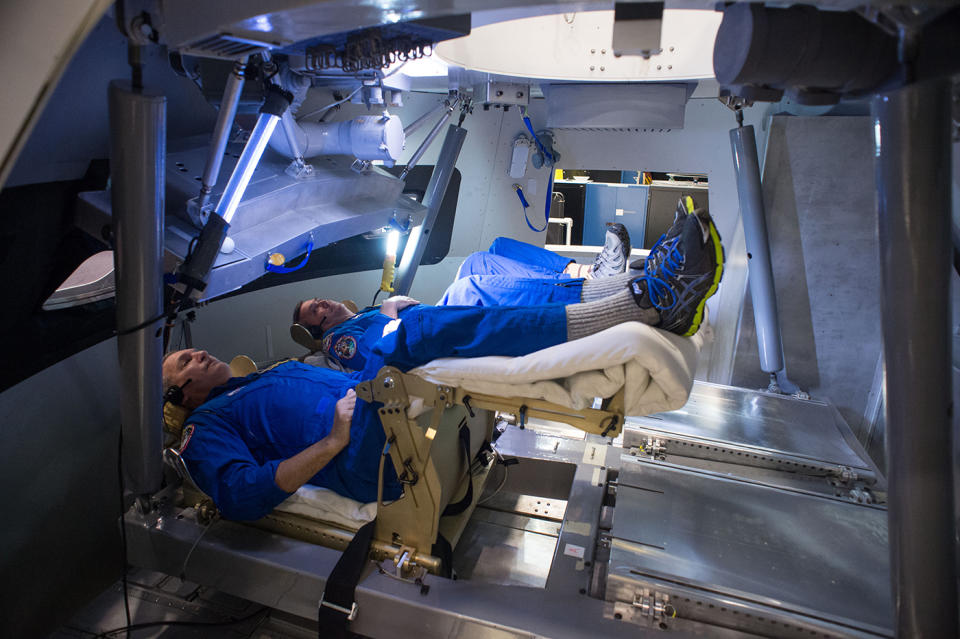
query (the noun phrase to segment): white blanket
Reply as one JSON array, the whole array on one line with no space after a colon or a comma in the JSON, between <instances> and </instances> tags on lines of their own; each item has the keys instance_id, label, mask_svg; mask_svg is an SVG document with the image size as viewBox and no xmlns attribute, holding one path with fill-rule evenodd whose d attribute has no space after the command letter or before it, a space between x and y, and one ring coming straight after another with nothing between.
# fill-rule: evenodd
<instances>
[{"instance_id":1,"label":"white blanket","mask_svg":"<svg viewBox=\"0 0 960 639\"><path fill-rule=\"evenodd\" d=\"M521 357L494 356L468 359L449 358L435 360L410 372L435 382L459 386L471 392L507 397L537 398L576 409L591 407L594 397L609 397L625 386L625 415L637 416L677 409L685 404L691 390L699 353L711 333L706 323L696 335L685 338L635 322L628 322L584 338L552 347Z\"/></svg>"},{"instance_id":2,"label":"white blanket","mask_svg":"<svg viewBox=\"0 0 960 639\"><path fill-rule=\"evenodd\" d=\"M277 506L275 510L298 515L311 519L332 523L353 531L376 516L377 510L376 502L365 504L342 496L326 488L305 484L283 502Z\"/></svg>"}]
</instances>

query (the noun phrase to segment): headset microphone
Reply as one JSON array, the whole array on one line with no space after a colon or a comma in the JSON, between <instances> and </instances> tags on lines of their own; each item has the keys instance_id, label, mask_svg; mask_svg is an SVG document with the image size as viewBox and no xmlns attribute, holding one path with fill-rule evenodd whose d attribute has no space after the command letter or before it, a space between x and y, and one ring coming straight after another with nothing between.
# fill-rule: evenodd
<instances>
[{"instance_id":1,"label":"headset microphone","mask_svg":"<svg viewBox=\"0 0 960 639\"><path fill-rule=\"evenodd\" d=\"M169 402L179 406L183 404L184 394L183 390L193 381L191 377L181 387L175 384L170 386L165 392L163 396L164 402Z\"/></svg>"}]
</instances>

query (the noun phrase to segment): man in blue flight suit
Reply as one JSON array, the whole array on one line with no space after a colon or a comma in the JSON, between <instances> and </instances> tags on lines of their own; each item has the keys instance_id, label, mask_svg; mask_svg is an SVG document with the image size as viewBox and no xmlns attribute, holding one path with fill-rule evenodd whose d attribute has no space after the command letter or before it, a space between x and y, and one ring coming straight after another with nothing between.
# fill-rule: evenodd
<instances>
[{"instance_id":1,"label":"man in blue flight suit","mask_svg":"<svg viewBox=\"0 0 960 639\"><path fill-rule=\"evenodd\" d=\"M163 381L169 397L175 385L181 405L192 409L182 433L180 452L196 484L214 501L226 519L255 519L264 515L304 483L326 487L353 499L370 502L376 499L380 456L386 439L375 406L358 400L351 387L360 381L373 378L384 364L408 370L439 357L518 356L598 332L627 320L661 325L681 334L692 334L700 325L705 300L714 293L722 275L723 251L716 231L711 222L703 235L700 222L688 220L654 268L619 293L598 301L577 304L522 307L435 307L415 305L407 309L394 330L376 341L361 372L346 373L290 361L243 378L231 378L229 367L203 351L189 349L168 354L163 361ZM384 470L384 499L396 499L401 492L390 464ZM343 311L330 308L332 315Z\"/></svg>"},{"instance_id":2,"label":"man in blue flight suit","mask_svg":"<svg viewBox=\"0 0 960 639\"><path fill-rule=\"evenodd\" d=\"M598 299L622 290L631 278L624 273L631 249L628 231L621 223L608 224L604 246L592 265L582 265L546 249L508 238L498 237L487 252L477 252L468 257L459 268L456 280L438 302L436 306L483 306L506 305L523 306L554 303L567 304ZM305 326L316 339L321 339L321 351L348 370L362 370L371 346L380 336L385 325L403 314L405 309L420 303L404 295L387 299L380 307L368 307L355 314L340 302L318 298L298 302L295 306L292 323ZM617 281L600 282L614 277ZM596 284L583 284L596 279Z\"/></svg>"},{"instance_id":3,"label":"man in blue flight suit","mask_svg":"<svg viewBox=\"0 0 960 639\"><path fill-rule=\"evenodd\" d=\"M543 304L572 304L595 301L618 292L638 277L636 273L612 274L591 279L566 277L522 277L496 270L506 263L494 260L492 274L473 274L459 278L449 286L437 306L527 306ZM347 370L360 370L364 367L367 355L389 321L403 316L406 308L420 303L408 297L393 297L384 302L380 309L372 307L355 314L339 302L317 298L300 302L295 307L293 321L307 327L316 339L321 339L321 351ZM708 212L699 208L690 213L682 203L678 207L673 224L652 249L645 262L645 272L655 272L666 255L676 252L677 239L689 219L690 233L696 235L696 224L705 238L714 227ZM543 263L554 260L557 266L565 259L543 249L500 237L491 248L499 247L500 255L510 261L509 254L544 252ZM476 271L486 263L487 256L473 262L470 258L463 264ZM654 277L652 281L656 293L664 290ZM608 238L616 234L608 230ZM511 248L515 244L522 248ZM665 294L659 298L670 298Z\"/></svg>"}]
</instances>

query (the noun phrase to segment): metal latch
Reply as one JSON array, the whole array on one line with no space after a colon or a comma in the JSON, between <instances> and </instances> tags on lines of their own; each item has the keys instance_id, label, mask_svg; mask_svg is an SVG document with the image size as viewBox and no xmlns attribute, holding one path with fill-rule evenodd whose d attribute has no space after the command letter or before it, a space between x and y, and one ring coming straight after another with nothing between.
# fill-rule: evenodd
<instances>
[{"instance_id":1,"label":"metal latch","mask_svg":"<svg viewBox=\"0 0 960 639\"><path fill-rule=\"evenodd\" d=\"M393 562L396 568L396 577L402 577L407 572L412 570L417 567L412 559L415 549L409 546L403 545L393 558Z\"/></svg>"},{"instance_id":2,"label":"metal latch","mask_svg":"<svg viewBox=\"0 0 960 639\"><path fill-rule=\"evenodd\" d=\"M352 621L356 618L358 610L358 606L356 602L353 602L350 609L344 607L324 600L325 590L321 595L319 606L323 607L327 607L346 615L348 621Z\"/></svg>"},{"instance_id":3,"label":"metal latch","mask_svg":"<svg viewBox=\"0 0 960 639\"><path fill-rule=\"evenodd\" d=\"M676 611L673 606L669 603L669 595L662 594L655 591L645 588L635 594L633 606L639 610L639 614L655 621L665 618L669 618L676 617Z\"/></svg>"},{"instance_id":4,"label":"metal latch","mask_svg":"<svg viewBox=\"0 0 960 639\"><path fill-rule=\"evenodd\" d=\"M664 460L667 450L667 446L665 442L648 436L644 442L638 446L631 448L630 453L635 456L646 455L653 459Z\"/></svg>"},{"instance_id":5,"label":"metal latch","mask_svg":"<svg viewBox=\"0 0 960 639\"><path fill-rule=\"evenodd\" d=\"M839 467L838 477L841 481L846 482L854 482L858 480L859 476L857 472L853 469L844 465Z\"/></svg>"}]
</instances>

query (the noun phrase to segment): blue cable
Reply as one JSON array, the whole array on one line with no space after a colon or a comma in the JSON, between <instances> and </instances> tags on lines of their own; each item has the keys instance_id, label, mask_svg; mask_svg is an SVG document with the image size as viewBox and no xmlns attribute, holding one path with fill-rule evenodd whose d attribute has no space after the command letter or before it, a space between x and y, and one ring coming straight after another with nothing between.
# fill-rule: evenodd
<instances>
[{"instance_id":1,"label":"blue cable","mask_svg":"<svg viewBox=\"0 0 960 639\"><path fill-rule=\"evenodd\" d=\"M266 263L265 267L267 271L280 274L285 274L294 272L304 267L307 263L314 246L312 235L305 250L305 255L301 263L294 267L280 266L276 266L268 262Z\"/></svg>"}]
</instances>

